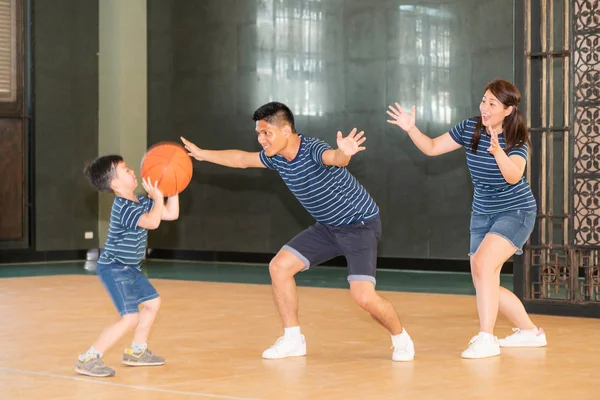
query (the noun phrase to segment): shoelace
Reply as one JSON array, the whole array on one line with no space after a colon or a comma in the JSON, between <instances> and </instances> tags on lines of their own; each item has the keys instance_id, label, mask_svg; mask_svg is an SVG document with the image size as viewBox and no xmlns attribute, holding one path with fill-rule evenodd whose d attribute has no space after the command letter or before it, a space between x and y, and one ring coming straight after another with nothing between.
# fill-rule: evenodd
<instances>
[{"instance_id":1,"label":"shoelace","mask_svg":"<svg viewBox=\"0 0 600 400\"><path fill-rule=\"evenodd\" d=\"M514 332L510 337L517 337L521 335L522 333L520 329L518 328L512 328L513 333Z\"/></svg>"},{"instance_id":2,"label":"shoelace","mask_svg":"<svg viewBox=\"0 0 600 400\"><path fill-rule=\"evenodd\" d=\"M280 336L276 341L270 348L278 354L279 354L279 350L277 347L280 343L286 340L285 336Z\"/></svg>"},{"instance_id":3,"label":"shoelace","mask_svg":"<svg viewBox=\"0 0 600 400\"><path fill-rule=\"evenodd\" d=\"M93 362L89 364L91 366L90 370L107 368L107 366L102 362L100 358L93 358Z\"/></svg>"},{"instance_id":4,"label":"shoelace","mask_svg":"<svg viewBox=\"0 0 600 400\"><path fill-rule=\"evenodd\" d=\"M83 358L81 357L85 356L83 354L79 356L79 360L84 363L90 360L100 359L100 355L98 354L93 355Z\"/></svg>"},{"instance_id":5,"label":"shoelace","mask_svg":"<svg viewBox=\"0 0 600 400\"><path fill-rule=\"evenodd\" d=\"M474 336L469 342L469 346L473 344L478 341L478 340L482 338L482 336L478 335ZM498 339L494 337L494 340L496 340ZM515 327L514 329L516 329Z\"/></svg>"},{"instance_id":6,"label":"shoelace","mask_svg":"<svg viewBox=\"0 0 600 400\"><path fill-rule=\"evenodd\" d=\"M392 341L392 344L391 349L398 350L406 351L408 347L408 343L406 341L403 346L398 345Z\"/></svg>"},{"instance_id":7,"label":"shoelace","mask_svg":"<svg viewBox=\"0 0 600 400\"><path fill-rule=\"evenodd\" d=\"M477 335L473 337L469 342L469 346L476 342L480 337L481 336Z\"/></svg>"},{"instance_id":8,"label":"shoelace","mask_svg":"<svg viewBox=\"0 0 600 400\"><path fill-rule=\"evenodd\" d=\"M280 336L276 341L270 348L270 349L277 350L277 346L282 342L286 340L285 336Z\"/></svg>"}]
</instances>

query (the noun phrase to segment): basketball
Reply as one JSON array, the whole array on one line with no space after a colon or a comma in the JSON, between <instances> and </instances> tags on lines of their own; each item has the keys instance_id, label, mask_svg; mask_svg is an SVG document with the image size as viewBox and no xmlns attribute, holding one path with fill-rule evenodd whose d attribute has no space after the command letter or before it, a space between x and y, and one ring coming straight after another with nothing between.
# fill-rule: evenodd
<instances>
[{"instance_id":1,"label":"basketball","mask_svg":"<svg viewBox=\"0 0 600 400\"><path fill-rule=\"evenodd\" d=\"M181 193L190 183L192 177L193 167L191 160L183 146L173 142L161 142L149 148L144 156L141 165L141 176L144 180L149 177L152 184L158 180L158 187L163 194L168 197Z\"/></svg>"}]
</instances>

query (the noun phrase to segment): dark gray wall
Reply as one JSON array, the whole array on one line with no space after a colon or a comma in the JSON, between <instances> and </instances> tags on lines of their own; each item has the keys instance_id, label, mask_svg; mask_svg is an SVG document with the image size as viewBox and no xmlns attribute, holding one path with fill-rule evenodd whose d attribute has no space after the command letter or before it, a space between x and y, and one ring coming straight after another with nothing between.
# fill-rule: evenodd
<instances>
[{"instance_id":1,"label":"dark gray wall","mask_svg":"<svg viewBox=\"0 0 600 400\"><path fill-rule=\"evenodd\" d=\"M367 132L367 150L353 159L349 169L371 193L381 208L384 231L380 256L391 257L466 259L472 187L462 151L434 159L422 155L400 129L387 125L386 105L398 100L404 108L417 104L417 126L432 136L438 136L463 119L476 114L484 83L496 77L513 78L513 3L490 0L423 1L418 5L405 5L403 1L330 0L319 2L304 0L234 0L176 1L148 0L149 57L149 145L162 140L177 140L181 134L207 149L235 148L259 151L251 115L255 108L271 100L286 102L296 114L298 132L318 137L334 145L337 129L347 133L355 126ZM311 218L295 200L275 172L263 170L237 170L196 162L194 180L181 197L182 209L180 221L162 226L150 236L150 247L161 248L226 251L275 252L291 237L313 222Z\"/></svg>"},{"instance_id":2,"label":"dark gray wall","mask_svg":"<svg viewBox=\"0 0 600 400\"><path fill-rule=\"evenodd\" d=\"M58 1L34 0L33 36L34 42L34 64L35 164L35 240L36 250L65 250L98 247L97 240L84 240L84 231L97 231L98 197L88 186L82 174L84 163L98 155L98 61L97 56L99 45L98 30L98 0L66 0Z\"/></svg>"}]
</instances>

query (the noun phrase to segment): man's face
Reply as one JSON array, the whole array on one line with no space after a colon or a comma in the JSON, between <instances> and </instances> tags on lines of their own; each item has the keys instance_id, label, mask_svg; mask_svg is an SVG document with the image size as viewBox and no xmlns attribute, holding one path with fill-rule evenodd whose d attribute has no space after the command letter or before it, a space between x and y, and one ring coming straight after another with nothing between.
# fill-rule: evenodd
<instances>
[{"instance_id":1,"label":"man's face","mask_svg":"<svg viewBox=\"0 0 600 400\"><path fill-rule=\"evenodd\" d=\"M282 124L282 126L272 125L264 120L256 121L256 130L258 134L258 142L263 148L267 156L271 157L279 153L287 146L288 138L291 133L291 127L287 124Z\"/></svg>"}]
</instances>

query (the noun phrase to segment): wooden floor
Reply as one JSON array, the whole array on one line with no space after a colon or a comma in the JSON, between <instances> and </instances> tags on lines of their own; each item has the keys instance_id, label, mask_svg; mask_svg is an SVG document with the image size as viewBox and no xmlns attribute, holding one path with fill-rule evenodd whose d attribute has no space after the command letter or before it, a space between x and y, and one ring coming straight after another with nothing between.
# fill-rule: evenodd
<instances>
[{"instance_id":1,"label":"wooden floor","mask_svg":"<svg viewBox=\"0 0 600 400\"><path fill-rule=\"evenodd\" d=\"M389 335L351 302L346 289L300 288L302 330L307 339L308 357L284 360L262 360L261 353L282 333L268 286L160 280L153 281L162 296L163 305L150 341L151 350L167 359L163 367L136 368L119 365L121 353L133 336L127 337L105 355L105 362L118 370L114 378L88 378L73 373L77 353L86 350L104 326L115 318L115 312L99 281L93 276L50 276L0 279L0 399L286 399L598 399L598 367L600 360L599 320L536 316L534 320L548 332L549 347L541 349L504 349L501 357L481 360L461 360L460 354L478 327L473 296L383 293L397 308L416 345L416 360L409 363L392 363ZM496 332L498 336L511 333L507 321L500 320Z\"/></svg>"}]
</instances>

